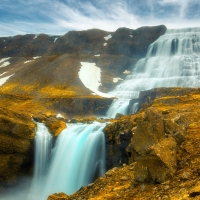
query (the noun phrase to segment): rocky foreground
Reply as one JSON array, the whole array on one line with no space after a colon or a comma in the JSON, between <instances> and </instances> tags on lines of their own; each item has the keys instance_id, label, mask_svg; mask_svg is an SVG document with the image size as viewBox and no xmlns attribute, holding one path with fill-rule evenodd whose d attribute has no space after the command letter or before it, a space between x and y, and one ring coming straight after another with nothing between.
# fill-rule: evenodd
<instances>
[{"instance_id":1,"label":"rocky foreground","mask_svg":"<svg viewBox=\"0 0 200 200\"><path fill-rule=\"evenodd\" d=\"M141 109L137 114L122 117L106 127L105 130L108 148L111 155L116 148L120 153L118 160L125 160L127 155L128 163L121 166L110 169L103 177L98 178L95 182L83 187L73 195L69 196L62 193L49 196L48 200L62 199L63 200L78 199L82 200L87 199L93 200L108 199L169 199L173 200L182 199L200 199L200 112L199 108L200 96L200 89L166 88L162 88L142 92L140 96L141 104ZM127 144L128 136L131 131L131 138Z\"/></svg>"}]
</instances>

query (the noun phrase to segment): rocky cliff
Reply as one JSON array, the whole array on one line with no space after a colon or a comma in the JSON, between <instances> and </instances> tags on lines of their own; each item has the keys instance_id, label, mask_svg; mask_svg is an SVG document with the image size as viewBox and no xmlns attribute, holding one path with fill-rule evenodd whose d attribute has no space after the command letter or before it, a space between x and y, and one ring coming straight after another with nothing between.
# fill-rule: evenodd
<instances>
[{"instance_id":1,"label":"rocky cliff","mask_svg":"<svg viewBox=\"0 0 200 200\"><path fill-rule=\"evenodd\" d=\"M116 160L121 161L121 167L111 169L102 177L98 179L93 183L80 189L78 192L70 196L62 194L55 194L50 196L49 199L95 199L175 199L199 199L200 192L199 179L199 173L200 169L199 164L200 160L199 131L200 129L199 124L200 114L199 110L200 90L188 88L160 88L142 92L140 96L141 100L141 109L137 114L122 117L106 127L105 130L108 146L108 155L115 155L109 157L111 165ZM116 154L115 150L119 150L118 158Z\"/></svg>"}]
</instances>

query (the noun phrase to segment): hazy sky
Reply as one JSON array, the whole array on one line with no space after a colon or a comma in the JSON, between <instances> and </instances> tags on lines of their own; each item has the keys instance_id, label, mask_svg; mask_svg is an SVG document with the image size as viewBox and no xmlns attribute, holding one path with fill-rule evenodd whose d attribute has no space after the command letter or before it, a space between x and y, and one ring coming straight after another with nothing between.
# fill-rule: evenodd
<instances>
[{"instance_id":1,"label":"hazy sky","mask_svg":"<svg viewBox=\"0 0 200 200\"><path fill-rule=\"evenodd\" d=\"M114 31L120 27L127 27L133 29L143 26L148 26L164 24L169 28L192 27L200 27L200 0L0 0L0 36L9 36L18 34L35 33L35 34L39 33L56 34L61 35L70 30L84 30L93 28L97 28L110 31Z\"/></svg>"}]
</instances>

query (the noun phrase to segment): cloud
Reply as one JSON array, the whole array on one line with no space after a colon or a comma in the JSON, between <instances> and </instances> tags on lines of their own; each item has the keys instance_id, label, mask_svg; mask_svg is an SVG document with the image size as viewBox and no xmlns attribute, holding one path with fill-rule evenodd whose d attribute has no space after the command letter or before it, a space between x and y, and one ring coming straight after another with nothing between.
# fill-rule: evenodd
<instances>
[{"instance_id":1,"label":"cloud","mask_svg":"<svg viewBox=\"0 0 200 200\"><path fill-rule=\"evenodd\" d=\"M198 17L192 20L187 19L188 10L193 5L200 4L197 0L148 0L144 1L122 0L101 0L97 1L95 0L49 0L9 0L11 1L1 0L0 9L0 36L30 33L42 33L40 32L51 34L63 34L70 30L84 30L93 28L97 28L109 31L114 31L120 27L127 27L133 29L144 26L164 24L171 28L176 27L197 26L200 20ZM194 11L190 9L191 14Z\"/></svg>"},{"instance_id":2,"label":"cloud","mask_svg":"<svg viewBox=\"0 0 200 200\"><path fill-rule=\"evenodd\" d=\"M200 4L199 0L159 0L158 3L163 6L170 5L170 4L176 6L180 7L179 8L179 18L182 19L187 18L187 10L191 5L195 5L200 6Z\"/></svg>"}]
</instances>

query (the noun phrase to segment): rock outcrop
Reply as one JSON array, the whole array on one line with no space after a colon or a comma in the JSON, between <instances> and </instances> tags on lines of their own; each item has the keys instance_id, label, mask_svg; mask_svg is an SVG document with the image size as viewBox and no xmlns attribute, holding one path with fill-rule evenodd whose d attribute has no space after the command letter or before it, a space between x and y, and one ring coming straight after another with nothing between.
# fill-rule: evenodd
<instances>
[{"instance_id":1,"label":"rock outcrop","mask_svg":"<svg viewBox=\"0 0 200 200\"><path fill-rule=\"evenodd\" d=\"M20 176L31 173L32 166L33 162L33 140L36 127L34 122L32 121L31 116L25 113L14 112L8 109L4 108L0 108L0 156L1 160L0 167L0 188L3 187L15 184L19 181Z\"/></svg>"},{"instance_id":2,"label":"rock outcrop","mask_svg":"<svg viewBox=\"0 0 200 200\"><path fill-rule=\"evenodd\" d=\"M74 194L70 196L61 195L63 199L79 199L77 198L87 199L133 199L192 199L190 198L198 199L200 194L199 186L200 160L199 151L200 153L200 145L199 147L200 137L199 131L200 117L199 106L200 94L199 89L169 88L161 88L142 92L147 100L151 99L147 104L144 100L140 111L134 115L124 116L112 123L105 128L107 143L111 146L108 153L112 154L116 148L124 143L120 139L120 135L128 134L131 129L131 139L126 150L127 156L129 161L128 165L120 163L121 167L115 168L110 170L102 177L96 180L94 183L84 187ZM58 193L48 197L52 200L61 198ZM156 98L151 98L152 95Z\"/></svg>"}]
</instances>

